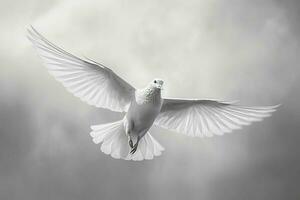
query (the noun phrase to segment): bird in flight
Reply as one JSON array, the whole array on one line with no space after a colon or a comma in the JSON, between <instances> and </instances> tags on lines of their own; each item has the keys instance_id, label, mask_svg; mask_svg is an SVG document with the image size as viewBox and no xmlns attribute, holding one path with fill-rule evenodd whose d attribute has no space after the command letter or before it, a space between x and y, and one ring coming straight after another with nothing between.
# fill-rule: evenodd
<instances>
[{"instance_id":1,"label":"bird in flight","mask_svg":"<svg viewBox=\"0 0 300 200\"><path fill-rule=\"evenodd\" d=\"M214 135L222 135L235 129L239 129L244 125L248 125L252 122L256 121L260 121L264 118L269 116L275 111L278 106L251 107L238 105L234 102L219 101L213 100L187 99L161 98L161 92L164 82L160 79L153 79L144 89L137 89L128 83L107 67L90 59L81 59L69 53L50 42L31 26L28 30L28 38L36 49L38 54L43 60L49 72L57 80L63 84L67 90L87 103L94 106L109 109L116 112L125 112L124 118L115 122L91 126L92 130L90 134L94 143L101 144L101 151L117 159L134 160L138 161L146 159L148 160L160 155L164 149L149 132L152 125L156 125L163 128L172 130L193 137L210 137Z\"/></svg>"}]
</instances>

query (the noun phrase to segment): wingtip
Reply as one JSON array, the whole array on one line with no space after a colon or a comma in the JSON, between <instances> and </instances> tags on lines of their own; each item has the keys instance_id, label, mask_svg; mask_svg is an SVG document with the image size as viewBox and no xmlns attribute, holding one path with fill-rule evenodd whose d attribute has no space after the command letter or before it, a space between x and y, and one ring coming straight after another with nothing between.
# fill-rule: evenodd
<instances>
[{"instance_id":1,"label":"wingtip","mask_svg":"<svg viewBox=\"0 0 300 200\"><path fill-rule=\"evenodd\" d=\"M32 32L37 32L37 31L34 27L33 25L29 24L28 28L26 29Z\"/></svg>"},{"instance_id":2,"label":"wingtip","mask_svg":"<svg viewBox=\"0 0 300 200\"><path fill-rule=\"evenodd\" d=\"M33 42L33 38L35 37L36 31L32 25L28 25L30 26L26 27L26 31L27 31L26 37L32 42Z\"/></svg>"},{"instance_id":3,"label":"wingtip","mask_svg":"<svg viewBox=\"0 0 300 200\"><path fill-rule=\"evenodd\" d=\"M281 102L280 104L275 105L274 108L278 108L282 106Z\"/></svg>"},{"instance_id":4,"label":"wingtip","mask_svg":"<svg viewBox=\"0 0 300 200\"><path fill-rule=\"evenodd\" d=\"M270 111L271 109L273 113L275 111L283 104L276 104L278 105L269 106L265 106L265 108L269 109Z\"/></svg>"},{"instance_id":5,"label":"wingtip","mask_svg":"<svg viewBox=\"0 0 300 200\"><path fill-rule=\"evenodd\" d=\"M33 26L30 24L26 27L27 33L31 33L35 30Z\"/></svg>"},{"instance_id":6,"label":"wingtip","mask_svg":"<svg viewBox=\"0 0 300 200\"><path fill-rule=\"evenodd\" d=\"M45 38L35 29L33 25L29 24L27 28L26 27L27 33L27 37L31 38L33 40L45 40Z\"/></svg>"}]
</instances>

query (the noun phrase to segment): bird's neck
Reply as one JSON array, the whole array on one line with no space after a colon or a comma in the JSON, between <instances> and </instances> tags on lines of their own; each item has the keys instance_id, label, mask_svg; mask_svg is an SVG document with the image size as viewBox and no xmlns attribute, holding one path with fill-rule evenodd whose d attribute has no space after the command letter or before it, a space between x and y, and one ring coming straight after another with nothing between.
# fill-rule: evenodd
<instances>
[{"instance_id":1,"label":"bird's neck","mask_svg":"<svg viewBox=\"0 0 300 200\"><path fill-rule=\"evenodd\" d=\"M135 98L136 96L136 101L138 104L142 104L153 103L160 102L161 100L161 90L157 88L150 86L147 87L143 89L137 90L136 89Z\"/></svg>"}]
</instances>

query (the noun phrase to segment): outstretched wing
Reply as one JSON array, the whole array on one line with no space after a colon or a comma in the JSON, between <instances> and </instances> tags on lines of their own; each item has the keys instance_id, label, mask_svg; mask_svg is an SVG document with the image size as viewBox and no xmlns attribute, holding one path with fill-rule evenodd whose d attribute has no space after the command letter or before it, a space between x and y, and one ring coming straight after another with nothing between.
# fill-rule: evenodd
<instances>
[{"instance_id":1,"label":"outstretched wing","mask_svg":"<svg viewBox=\"0 0 300 200\"><path fill-rule=\"evenodd\" d=\"M32 27L28 31L28 38L32 43L40 56L44 61L50 74L51 74L66 87L66 89L82 100L97 107L109 108L108 109L119 112L126 111L130 103L136 89L133 87L108 68L91 60L83 60L63 50L50 42L39 33Z\"/></svg>"},{"instance_id":2,"label":"outstretched wing","mask_svg":"<svg viewBox=\"0 0 300 200\"><path fill-rule=\"evenodd\" d=\"M159 126L164 128L173 130L190 136L205 137L205 136L209 137L215 135L223 135L223 133L230 132L234 129L239 129L243 125L248 125L255 121L260 121L264 118L270 116L272 112L274 112L277 106L253 107L248 107L232 104L234 103L209 100L196 100L174 99L164 99L160 113L154 123Z\"/></svg>"}]
</instances>

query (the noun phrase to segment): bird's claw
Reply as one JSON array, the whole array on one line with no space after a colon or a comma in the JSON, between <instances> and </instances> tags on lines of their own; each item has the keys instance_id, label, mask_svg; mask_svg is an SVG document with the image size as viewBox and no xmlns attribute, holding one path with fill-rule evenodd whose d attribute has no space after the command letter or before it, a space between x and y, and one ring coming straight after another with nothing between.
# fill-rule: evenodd
<instances>
[{"instance_id":1,"label":"bird's claw","mask_svg":"<svg viewBox=\"0 0 300 200\"><path fill-rule=\"evenodd\" d=\"M130 138L129 143L129 145L132 149L134 147L133 144L132 140Z\"/></svg>"},{"instance_id":2,"label":"bird's claw","mask_svg":"<svg viewBox=\"0 0 300 200\"><path fill-rule=\"evenodd\" d=\"M137 143L131 148L133 149L129 152L132 154L134 154L136 152L138 145L138 143Z\"/></svg>"}]
</instances>

